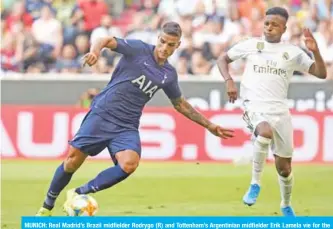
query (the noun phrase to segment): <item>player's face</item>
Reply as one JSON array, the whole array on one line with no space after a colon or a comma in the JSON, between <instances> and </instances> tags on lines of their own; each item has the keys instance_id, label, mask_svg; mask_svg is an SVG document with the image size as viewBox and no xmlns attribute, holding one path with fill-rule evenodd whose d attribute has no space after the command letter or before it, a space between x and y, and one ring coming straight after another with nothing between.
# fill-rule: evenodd
<instances>
[{"instance_id":1,"label":"player's face","mask_svg":"<svg viewBox=\"0 0 333 229\"><path fill-rule=\"evenodd\" d=\"M267 15L265 19L264 26L264 31L265 39L269 42L278 42L280 41L283 34L286 30L286 19L283 17L279 15Z\"/></svg>"},{"instance_id":2,"label":"player's face","mask_svg":"<svg viewBox=\"0 0 333 229\"><path fill-rule=\"evenodd\" d=\"M159 59L166 59L173 54L175 50L179 47L180 43L180 37L167 34L162 32L160 36L158 37L157 48L157 55Z\"/></svg>"}]
</instances>

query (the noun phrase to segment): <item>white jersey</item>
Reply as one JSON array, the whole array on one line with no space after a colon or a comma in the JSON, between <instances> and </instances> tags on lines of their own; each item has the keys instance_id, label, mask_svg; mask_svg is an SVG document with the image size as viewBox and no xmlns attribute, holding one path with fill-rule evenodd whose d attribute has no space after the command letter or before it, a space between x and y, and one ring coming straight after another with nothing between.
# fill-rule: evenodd
<instances>
[{"instance_id":1,"label":"white jersey","mask_svg":"<svg viewBox=\"0 0 333 229\"><path fill-rule=\"evenodd\" d=\"M281 43L270 43L260 38L249 38L249 39L241 41L232 47L227 53L228 57L232 60L236 60L242 58L246 58L246 66L241 80L240 91L240 96L243 101L246 108L254 112L275 113L288 112L289 110L287 102L287 97L290 79L292 78L294 71L307 72L314 61L300 48L291 44Z\"/></svg>"}]
</instances>

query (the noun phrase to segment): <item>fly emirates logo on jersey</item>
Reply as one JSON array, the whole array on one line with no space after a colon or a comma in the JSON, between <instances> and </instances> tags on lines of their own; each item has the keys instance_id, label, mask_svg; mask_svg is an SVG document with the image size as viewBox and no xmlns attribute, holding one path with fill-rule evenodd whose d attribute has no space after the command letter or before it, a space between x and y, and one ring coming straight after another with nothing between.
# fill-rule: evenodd
<instances>
[{"instance_id":1,"label":"fly emirates logo on jersey","mask_svg":"<svg viewBox=\"0 0 333 229\"><path fill-rule=\"evenodd\" d=\"M287 70L285 69L275 67L277 66L277 62L275 61L273 61L269 60L271 61L266 61L266 65L258 65L254 64L253 66L253 70L255 73L262 74L271 74L278 75L284 78L287 76Z\"/></svg>"},{"instance_id":2,"label":"fly emirates logo on jersey","mask_svg":"<svg viewBox=\"0 0 333 229\"><path fill-rule=\"evenodd\" d=\"M251 154L252 148L250 137L240 111L205 111L204 114L213 122L236 130L236 137L229 140L221 140L200 126L188 120L171 108L149 108L143 111L140 131L142 146L142 158L146 160L153 160L166 161L170 160L181 161L217 161L226 162L245 154ZM2 109L0 126L1 132L1 156L5 158L65 158L68 148L68 140L72 138L80 126L82 120L86 114L86 110L58 106L13 106L3 105ZM295 146L294 162L311 162L324 163L333 162L333 112L303 112L293 114L293 119ZM105 150L96 158L103 159L109 159L109 153Z\"/></svg>"}]
</instances>

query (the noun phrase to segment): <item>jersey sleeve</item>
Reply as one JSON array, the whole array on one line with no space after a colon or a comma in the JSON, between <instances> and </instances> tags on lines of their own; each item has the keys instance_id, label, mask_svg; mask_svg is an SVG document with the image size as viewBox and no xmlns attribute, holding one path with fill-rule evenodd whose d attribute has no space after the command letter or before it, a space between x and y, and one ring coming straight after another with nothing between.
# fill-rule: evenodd
<instances>
[{"instance_id":1,"label":"jersey sleeve","mask_svg":"<svg viewBox=\"0 0 333 229\"><path fill-rule=\"evenodd\" d=\"M303 50L299 49L299 52L294 59L294 63L293 61L294 66L293 66L295 71L306 72L308 72L311 66L314 62L314 60L309 57Z\"/></svg>"},{"instance_id":2,"label":"jersey sleeve","mask_svg":"<svg viewBox=\"0 0 333 229\"><path fill-rule=\"evenodd\" d=\"M145 50L145 44L143 41L134 39L127 39L115 38L117 42L117 46L113 51L120 53L124 55L134 55L143 54Z\"/></svg>"},{"instance_id":3,"label":"jersey sleeve","mask_svg":"<svg viewBox=\"0 0 333 229\"><path fill-rule=\"evenodd\" d=\"M164 86L163 90L170 100L171 99L175 99L181 97L182 94L180 88L178 81L178 75L176 75L175 80L174 80L165 87ZM176 72L175 74L177 74Z\"/></svg>"},{"instance_id":4,"label":"jersey sleeve","mask_svg":"<svg viewBox=\"0 0 333 229\"><path fill-rule=\"evenodd\" d=\"M240 41L231 47L227 52L228 57L233 61L237 60L238 59L243 58L247 55L249 48L250 39L245 39Z\"/></svg>"}]
</instances>

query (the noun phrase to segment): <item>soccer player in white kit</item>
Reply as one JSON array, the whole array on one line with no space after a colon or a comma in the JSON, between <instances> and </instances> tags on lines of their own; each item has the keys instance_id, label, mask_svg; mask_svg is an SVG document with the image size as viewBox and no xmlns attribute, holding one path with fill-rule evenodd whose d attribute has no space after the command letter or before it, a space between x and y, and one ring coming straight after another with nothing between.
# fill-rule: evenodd
<instances>
[{"instance_id":1,"label":"soccer player in white kit","mask_svg":"<svg viewBox=\"0 0 333 229\"><path fill-rule=\"evenodd\" d=\"M244 107L244 119L255 137L254 146L252 172L252 178L250 186L243 198L243 202L247 205L251 206L255 203L260 192L260 180L268 152L270 147L274 155L281 195L281 211L284 216L296 216L291 204L291 197L293 181L293 176L291 167L291 163L293 152L293 131L291 117L287 103L287 94L290 80L293 76L294 71L307 72L321 79L325 79L327 74L325 65L320 53L316 42L312 34L308 29L304 29L305 44L308 50L313 53L314 61L300 48L296 46L282 42L281 38L286 29L286 24L289 16L287 11L283 8L279 7L274 7L267 10L264 25L264 38L250 38L241 41L228 50L228 52L221 55L218 61L218 66L220 71L226 82L226 89L229 97L229 101L233 103L237 98L237 89L231 76L228 71L228 64L238 59L242 58L246 59L246 66L241 80L240 91L240 96L243 101Z\"/></svg>"}]
</instances>

